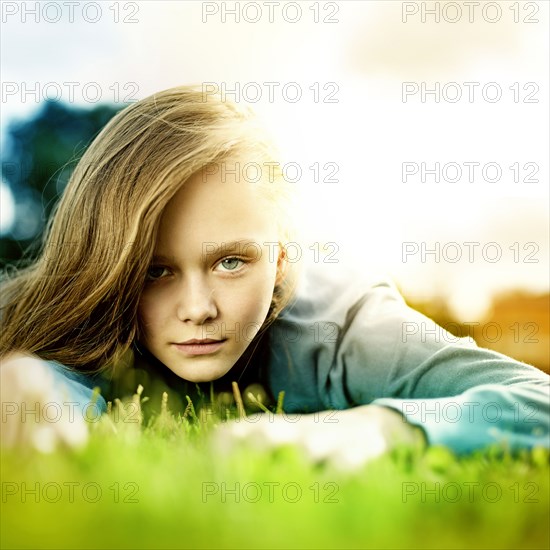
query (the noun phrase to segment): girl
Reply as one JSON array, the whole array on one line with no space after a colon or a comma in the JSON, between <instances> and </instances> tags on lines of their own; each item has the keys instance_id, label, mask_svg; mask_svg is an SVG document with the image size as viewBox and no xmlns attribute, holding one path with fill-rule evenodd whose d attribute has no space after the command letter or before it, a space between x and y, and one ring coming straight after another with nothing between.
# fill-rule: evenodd
<instances>
[{"instance_id":1,"label":"girl","mask_svg":"<svg viewBox=\"0 0 550 550\"><path fill-rule=\"evenodd\" d=\"M341 281L328 283L318 276L301 275L285 253L285 244L293 241L288 189L270 144L250 113L194 87L177 87L153 95L124 109L110 121L81 158L50 223L40 258L3 284L1 309L3 324L0 344L4 445L24 442L46 450L60 441L76 444L86 439L84 412L95 398L91 389L98 384L106 398L120 397L141 382L148 391L168 387L179 396L207 394L210 381L218 392L231 391L233 380L242 388L254 388L268 406L285 390L284 411L299 416L265 415L257 422L232 422L223 428L233 438L260 438L271 443L296 442L313 454L358 464L400 443L444 444L457 452L468 452L495 442L511 449L549 445L549 377L536 368L477 346L470 338L456 339L407 305L390 282ZM67 411L57 423L28 422L28 403L43 405L53 400ZM260 178L245 180L237 166L251 162L262 168ZM96 405L104 412L107 403L100 395Z\"/></svg>"}]
</instances>

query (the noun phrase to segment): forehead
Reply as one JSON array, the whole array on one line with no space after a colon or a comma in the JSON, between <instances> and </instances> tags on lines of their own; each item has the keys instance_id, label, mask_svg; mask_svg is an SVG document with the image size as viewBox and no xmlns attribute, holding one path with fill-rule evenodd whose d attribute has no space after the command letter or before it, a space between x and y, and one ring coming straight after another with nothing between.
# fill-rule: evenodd
<instances>
[{"instance_id":1,"label":"forehead","mask_svg":"<svg viewBox=\"0 0 550 550\"><path fill-rule=\"evenodd\" d=\"M206 175L198 173L184 183L167 205L161 217L156 247L156 251L176 255L184 250L199 249L205 243L213 242L218 243L239 239L245 236L255 239L277 240L276 221L264 192L258 184L245 181L236 182L232 179L224 179L219 173Z\"/></svg>"}]
</instances>

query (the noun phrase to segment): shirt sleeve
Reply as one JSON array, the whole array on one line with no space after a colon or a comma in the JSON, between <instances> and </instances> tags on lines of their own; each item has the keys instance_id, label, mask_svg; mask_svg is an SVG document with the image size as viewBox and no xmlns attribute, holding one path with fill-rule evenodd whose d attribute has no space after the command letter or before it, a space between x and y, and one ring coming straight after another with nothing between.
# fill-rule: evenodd
<instances>
[{"instance_id":1,"label":"shirt sleeve","mask_svg":"<svg viewBox=\"0 0 550 550\"><path fill-rule=\"evenodd\" d=\"M309 301L305 307L297 303L278 329L281 334L291 334L289 324L304 325L300 333L306 336L285 355L298 358L295 368L300 374L282 372L282 353L274 363L285 383L279 382L280 390L287 386L296 402L300 393L310 395L309 404L322 403L326 408L343 409L364 404L376 404L398 410L409 423L422 427L429 443L446 445L457 453L465 453L496 443L513 450L538 446L550 447L550 377L539 369L496 352L478 347L472 338L454 336L427 317L409 307L390 280L364 286L358 293L358 283L354 284L355 293L335 290L331 300L327 299L317 308ZM332 322L334 338L330 341L316 338L307 331L312 326L325 325ZM307 390L298 393L294 382L310 385ZM313 366L307 369L308 360Z\"/></svg>"},{"instance_id":2,"label":"shirt sleeve","mask_svg":"<svg viewBox=\"0 0 550 550\"><path fill-rule=\"evenodd\" d=\"M337 362L342 368L329 373L333 382L337 382L338 377L350 404L370 403L390 407L401 412L408 422L423 428L430 444L444 444L458 453L465 453L497 442L512 450L537 446L550 447L549 429L550 419L550 377L535 367L515 360L494 351L478 347L472 338L454 336L425 316L407 306L393 285L386 283L373 288L364 298L364 302L342 339Z\"/></svg>"},{"instance_id":3,"label":"shirt sleeve","mask_svg":"<svg viewBox=\"0 0 550 550\"><path fill-rule=\"evenodd\" d=\"M58 399L61 404L70 404L78 410L83 417L95 421L96 418L107 410L107 406L105 400L101 394L94 394L94 387L99 386L95 381L94 377L70 370L59 362L50 360L44 362L53 374Z\"/></svg>"}]
</instances>

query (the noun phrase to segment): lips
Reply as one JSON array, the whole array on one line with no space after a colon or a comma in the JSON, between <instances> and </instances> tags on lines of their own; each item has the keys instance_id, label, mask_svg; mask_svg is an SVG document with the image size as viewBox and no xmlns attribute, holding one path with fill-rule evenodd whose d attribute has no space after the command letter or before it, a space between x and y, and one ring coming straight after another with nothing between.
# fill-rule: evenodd
<instances>
[{"instance_id":1,"label":"lips","mask_svg":"<svg viewBox=\"0 0 550 550\"><path fill-rule=\"evenodd\" d=\"M173 344L175 348L187 356L207 355L215 353L223 346L227 339L222 340L206 339L198 340L200 339L191 339L179 344L177 343Z\"/></svg>"},{"instance_id":2,"label":"lips","mask_svg":"<svg viewBox=\"0 0 550 550\"><path fill-rule=\"evenodd\" d=\"M199 345L203 344L207 344L221 342L225 340L207 339L191 339L178 343L175 344L180 345L184 345L199 344Z\"/></svg>"}]
</instances>

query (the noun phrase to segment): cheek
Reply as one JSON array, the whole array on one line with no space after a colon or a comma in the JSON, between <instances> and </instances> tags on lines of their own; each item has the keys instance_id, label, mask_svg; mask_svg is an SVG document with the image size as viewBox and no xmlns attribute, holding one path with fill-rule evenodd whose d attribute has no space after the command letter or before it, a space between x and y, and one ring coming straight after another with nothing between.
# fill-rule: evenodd
<instances>
[{"instance_id":1,"label":"cheek","mask_svg":"<svg viewBox=\"0 0 550 550\"><path fill-rule=\"evenodd\" d=\"M261 324L264 321L272 301L276 275L275 270L269 265L258 271L257 275L247 288L235 301L236 312L238 316L248 321Z\"/></svg>"},{"instance_id":2,"label":"cheek","mask_svg":"<svg viewBox=\"0 0 550 550\"><path fill-rule=\"evenodd\" d=\"M141 298L138 307L138 320L143 332L147 336L151 336L151 333L162 324L163 314L162 302L159 298L155 299L151 296L145 293Z\"/></svg>"}]
</instances>

